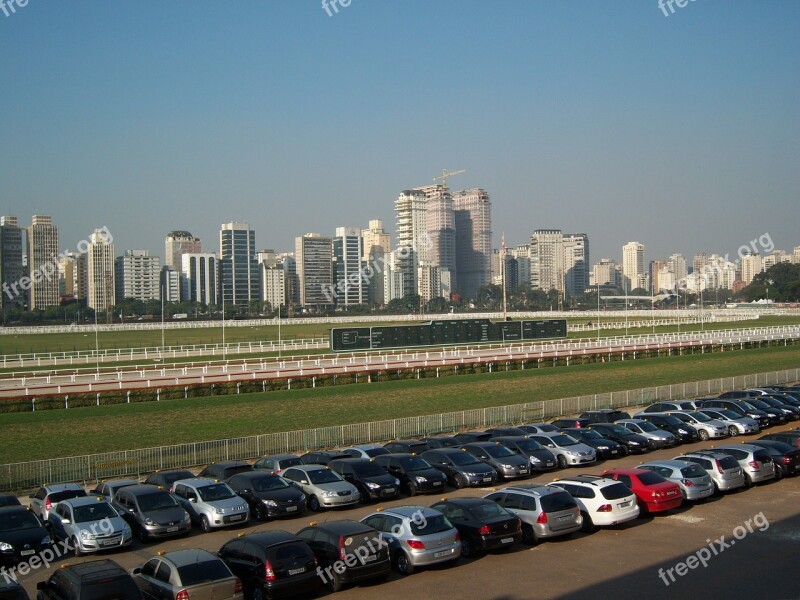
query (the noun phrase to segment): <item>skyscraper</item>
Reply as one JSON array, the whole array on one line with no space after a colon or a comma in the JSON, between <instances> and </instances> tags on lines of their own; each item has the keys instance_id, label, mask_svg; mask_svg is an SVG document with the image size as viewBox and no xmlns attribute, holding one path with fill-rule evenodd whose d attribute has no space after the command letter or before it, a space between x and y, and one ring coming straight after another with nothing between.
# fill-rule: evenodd
<instances>
[{"instance_id":1,"label":"skyscraper","mask_svg":"<svg viewBox=\"0 0 800 600\"><path fill-rule=\"evenodd\" d=\"M589 284L590 263L589 250L589 240L586 234L580 233L578 234L564 234L562 241L563 245L564 269L564 290L567 296L582 296Z\"/></svg>"},{"instance_id":2,"label":"skyscraper","mask_svg":"<svg viewBox=\"0 0 800 600\"><path fill-rule=\"evenodd\" d=\"M452 195L448 189L441 185L431 185L415 189L424 193L426 198L425 209L426 228L429 244L427 260L428 264L439 269L438 282L439 290L431 289L432 297L443 297L449 300L450 294L458 288L456 269L456 237Z\"/></svg>"},{"instance_id":3,"label":"skyscraper","mask_svg":"<svg viewBox=\"0 0 800 600\"><path fill-rule=\"evenodd\" d=\"M417 272L419 264L428 264L428 246L426 212L426 198L425 193L419 190L406 190L401 192L395 203L397 242L397 248L394 255L394 272L399 274L402 281L402 293L400 297L411 295L418 293L417 278ZM397 293L396 289L393 294Z\"/></svg>"},{"instance_id":4,"label":"skyscraper","mask_svg":"<svg viewBox=\"0 0 800 600\"><path fill-rule=\"evenodd\" d=\"M16 217L4 216L0 218L0 284L3 290L1 295L0 304L3 308L24 308L27 298L25 291L19 288L20 281L25 273L23 263L23 239L22 228L18 225Z\"/></svg>"},{"instance_id":5,"label":"skyscraper","mask_svg":"<svg viewBox=\"0 0 800 600\"><path fill-rule=\"evenodd\" d=\"M335 288L334 301L337 306L349 306L367 304L367 283L364 276L365 274L363 257L364 251L364 245L360 230L353 227L338 227L335 231L335 236L332 241L333 281Z\"/></svg>"},{"instance_id":6,"label":"skyscraper","mask_svg":"<svg viewBox=\"0 0 800 600\"><path fill-rule=\"evenodd\" d=\"M58 278L55 274L57 259L59 252L58 228L52 222L51 215L33 215L31 224L27 229L28 272L31 277L28 306L30 310L40 309L59 305L59 285Z\"/></svg>"},{"instance_id":7,"label":"skyscraper","mask_svg":"<svg viewBox=\"0 0 800 600\"><path fill-rule=\"evenodd\" d=\"M260 275L256 258L255 231L250 229L249 223L230 222L221 225L220 236L220 293L226 304L235 305L245 305L254 300L259 300L261 295L260 283L259 279ZM178 268L182 268L182 263Z\"/></svg>"},{"instance_id":8,"label":"skyscraper","mask_svg":"<svg viewBox=\"0 0 800 600\"><path fill-rule=\"evenodd\" d=\"M296 269L299 286L299 301L302 306L318 310L332 307L335 303L335 287L333 283L332 240L317 233L308 233L295 239L295 253Z\"/></svg>"},{"instance_id":9,"label":"skyscraper","mask_svg":"<svg viewBox=\"0 0 800 600\"><path fill-rule=\"evenodd\" d=\"M622 247L623 255L622 274L623 272L623 284L625 291L629 292L634 289L647 287L644 260L644 245L638 242L632 241Z\"/></svg>"},{"instance_id":10,"label":"skyscraper","mask_svg":"<svg viewBox=\"0 0 800 600\"><path fill-rule=\"evenodd\" d=\"M216 304L218 299L218 287L217 283L218 269L218 263L215 253L184 253L181 258L181 297L184 301L195 302L206 305Z\"/></svg>"},{"instance_id":11,"label":"skyscraper","mask_svg":"<svg viewBox=\"0 0 800 600\"><path fill-rule=\"evenodd\" d=\"M182 263L181 256L186 253L201 253L201 242L200 238L193 236L189 231L176 230L167 234L165 242L165 265L175 270L180 271L182 267Z\"/></svg>"},{"instance_id":12,"label":"skyscraper","mask_svg":"<svg viewBox=\"0 0 800 600\"><path fill-rule=\"evenodd\" d=\"M115 257L115 274L116 296L119 302L129 298L142 301L160 300L161 296L160 285L160 257L150 256L148 250L127 250L123 256Z\"/></svg>"},{"instance_id":13,"label":"skyscraper","mask_svg":"<svg viewBox=\"0 0 800 600\"><path fill-rule=\"evenodd\" d=\"M88 289L87 306L99 312L108 311L115 303L115 280L114 245L103 230L97 228L91 236L87 254L88 276Z\"/></svg>"},{"instance_id":14,"label":"skyscraper","mask_svg":"<svg viewBox=\"0 0 800 600\"><path fill-rule=\"evenodd\" d=\"M364 255L363 259L368 269L367 273L371 274L367 280L367 294L366 301L372 306L379 306L384 304L385 289L384 274L391 249L391 236L384 228L382 220L370 220L368 228L361 231L364 249Z\"/></svg>"},{"instance_id":15,"label":"skyscraper","mask_svg":"<svg viewBox=\"0 0 800 600\"><path fill-rule=\"evenodd\" d=\"M553 289L564 292L564 252L563 235L561 230L540 229L533 232L531 239L530 252L531 268L531 284L534 289L546 291Z\"/></svg>"},{"instance_id":16,"label":"skyscraper","mask_svg":"<svg viewBox=\"0 0 800 600\"><path fill-rule=\"evenodd\" d=\"M491 201L488 193L484 189L474 188L452 193L455 230L456 252L457 291L467 298L475 298L480 287L487 285L491 282L492 231L491 210Z\"/></svg>"}]
</instances>

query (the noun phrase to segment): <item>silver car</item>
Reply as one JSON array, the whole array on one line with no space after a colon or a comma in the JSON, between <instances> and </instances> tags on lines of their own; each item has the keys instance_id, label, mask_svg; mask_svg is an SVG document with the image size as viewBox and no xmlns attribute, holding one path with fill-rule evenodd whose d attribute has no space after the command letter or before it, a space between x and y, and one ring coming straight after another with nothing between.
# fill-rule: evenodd
<instances>
[{"instance_id":1,"label":"silver car","mask_svg":"<svg viewBox=\"0 0 800 600\"><path fill-rule=\"evenodd\" d=\"M369 444L364 445L359 445L343 449L342 452L346 453L356 458L362 458L371 459L377 456L391 453L387 449L382 446Z\"/></svg>"},{"instance_id":2,"label":"silver car","mask_svg":"<svg viewBox=\"0 0 800 600\"><path fill-rule=\"evenodd\" d=\"M687 461L701 466L712 479L716 493L740 488L745 485L745 476L738 462L728 454L711 450L698 450L674 457L674 460Z\"/></svg>"},{"instance_id":3,"label":"silver car","mask_svg":"<svg viewBox=\"0 0 800 600\"><path fill-rule=\"evenodd\" d=\"M83 497L87 496L86 491L79 485L72 483L61 483L59 484L52 484L43 486L35 493L29 496L31 510L43 521L47 521L51 512L56 508L59 502L70 498Z\"/></svg>"},{"instance_id":4,"label":"silver car","mask_svg":"<svg viewBox=\"0 0 800 600\"><path fill-rule=\"evenodd\" d=\"M89 494L93 496L101 496L109 502L112 502L118 490L124 487L135 485L138 485L138 481L131 479L112 479L99 482Z\"/></svg>"},{"instance_id":5,"label":"silver car","mask_svg":"<svg viewBox=\"0 0 800 600\"><path fill-rule=\"evenodd\" d=\"M240 497L225 483L208 478L199 478L178 480L173 485L173 493L186 511L190 514L192 521L199 524L203 532L208 532L212 529L243 524L249 520L249 507L246 501Z\"/></svg>"},{"instance_id":6,"label":"silver car","mask_svg":"<svg viewBox=\"0 0 800 600\"><path fill-rule=\"evenodd\" d=\"M710 475L699 465L687 461L675 460L659 460L639 465L638 468L653 471L668 480L675 482L680 486L684 500L694 501L708 498L714 494L714 485Z\"/></svg>"},{"instance_id":7,"label":"silver car","mask_svg":"<svg viewBox=\"0 0 800 600\"><path fill-rule=\"evenodd\" d=\"M80 497L61 501L50 516L51 531L56 541L64 541L70 544L75 556L129 546L133 537L131 528L120 516L110 503L101 497Z\"/></svg>"},{"instance_id":8,"label":"silver car","mask_svg":"<svg viewBox=\"0 0 800 600\"><path fill-rule=\"evenodd\" d=\"M242 582L231 571L224 561L214 554L202 549L187 549L168 552L160 552L140 567L133 569L132 576L141 593L144 600L164 600L168 599L191 600L243 600Z\"/></svg>"},{"instance_id":9,"label":"silver car","mask_svg":"<svg viewBox=\"0 0 800 600\"><path fill-rule=\"evenodd\" d=\"M757 483L770 480L775 478L775 465L770 455L767 450L758 446L746 444L729 444L715 448L718 451L730 455L737 460L744 473L745 479L745 485L749 487Z\"/></svg>"},{"instance_id":10,"label":"silver car","mask_svg":"<svg viewBox=\"0 0 800 600\"><path fill-rule=\"evenodd\" d=\"M698 411L709 417L717 420L723 423L728 428L729 436L735 436L741 434L752 434L757 433L761 430L756 420L746 416L742 416L730 410L719 408L705 408Z\"/></svg>"},{"instance_id":11,"label":"silver car","mask_svg":"<svg viewBox=\"0 0 800 600\"><path fill-rule=\"evenodd\" d=\"M569 466L592 464L596 462L597 458L596 451L587 445L566 434L560 433L543 433L530 435L529 437L551 451L556 457L559 468L565 468Z\"/></svg>"},{"instance_id":12,"label":"silver car","mask_svg":"<svg viewBox=\"0 0 800 600\"><path fill-rule=\"evenodd\" d=\"M677 445L681 442L676 436L669 432L660 429L651 423L641 419L622 419L615 422L615 424L622 426L634 433L645 437L653 449L672 447Z\"/></svg>"},{"instance_id":13,"label":"silver car","mask_svg":"<svg viewBox=\"0 0 800 600\"><path fill-rule=\"evenodd\" d=\"M696 428L701 440L705 441L709 439L723 438L729 435L728 427L722 422L712 418L705 414L698 411L669 411L662 414L673 416L685 423Z\"/></svg>"},{"instance_id":14,"label":"silver car","mask_svg":"<svg viewBox=\"0 0 800 600\"><path fill-rule=\"evenodd\" d=\"M410 575L418 567L458 560L461 554L461 545L459 533L440 511L428 507L416 506L400 506L374 513L364 518L361 522L377 530L388 543L392 561L399 572L404 575Z\"/></svg>"},{"instance_id":15,"label":"silver car","mask_svg":"<svg viewBox=\"0 0 800 600\"><path fill-rule=\"evenodd\" d=\"M299 465L286 469L282 476L305 493L308 499L308 508L313 511L317 511L323 508L330 508L351 505L360 502L360 495L356 487L342 478L339 474L323 465Z\"/></svg>"}]
</instances>

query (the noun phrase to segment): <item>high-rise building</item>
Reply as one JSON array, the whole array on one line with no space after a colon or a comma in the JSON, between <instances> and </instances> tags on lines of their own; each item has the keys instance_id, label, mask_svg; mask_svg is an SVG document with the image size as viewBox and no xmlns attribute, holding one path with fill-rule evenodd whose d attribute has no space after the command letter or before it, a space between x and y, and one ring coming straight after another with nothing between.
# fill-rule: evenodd
<instances>
[{"instance_id":1,"label":"high-rise building","mask_svg":"<svg viewBox=\"0 0 800 600\"><path fill-rule=\"evenodd\" d=\"M277 259L282 266L284 271L284 275L286 292L286 304L290 306L299 304L300 291L299 279L297 273L296 260L293 252L277 253Z\"/></svg>"},{"instance_id":2,"label":"high-rise building","mask_svg":"<svg viewBox=\"0 0 800 600\"><path fill-rule=\"evenodd\" d=\"M767 270L772 267L782 262L791 262L792 257L782 250L775 250L768 255L764 257L764 270Z\"/></svg>"},{"instance_id":3,"label":"high-rise building","mask_svg":"<svg viewBox=\"0 0 800 600\"><path fill-rule=\"evenodd\" d=\"M335 287L333 282L332 247L332 238L323 237L318 233L308 233L295 239L295 256L297 277L299 285L299 303L304 307L315 309L324 309L332 307L335 303Z\"/></svg>"},{"instance_id":4,"label":"high-rise building","mask_svg":"<svg viewBox=\"0 0 800 600\"><path fill-rule=\"evenodd\" d=\"M59 277L59 293L62 298L65 297L78 298L78 256L73 253L65 253L60 255L58 267Z\"/></svg>"},{"instance_id":5,"label":"high-rise building","mask_svg":"<svg viewBox=\"0 0 800 600\"><path fill-rule=\"evenodd\" d=\"M450 293L458 287L456 272L456 237L452 195L448 189L441 185L433 185L415 188L425 194L425 210L426 228L429 245L427 260L428 265L439 268L438 282L440 286L439 290L431 290L435 297L442 297L449 299Z\"/></svg>"},{"instance_id":6,"label":"high-rise building","mask_svg":"<svg viewBox=\"0 0 800 600\"><path fill-rule=\"evenodd\" d=\"M182 301L195 302L206 305L216 304L219 297L218 284L217 280L219 267L217 256L212 253L184 253L181 257L181 267L180 276Z\"/></svg>"},{"instance_id":7,"label":"high-rise building","mask_svg":"<svg viewBox=\"0 0 800 600\"><path fill-rule=\"evenodd\" d=\"M517 265L518 286L528 286L531 282L531 270L530 245L524 244L511 249L510 252L515 258Z\"/></svg>"},{"instance_id":8,"label":"high-rise building","mask_svg":"<svg viewBox=\"0 0 800 600\"><path fill-rule=\"evenodd\" d=\"M670 289L664 287L659 275L661 270L666 268L667 262L661 258L656 260L650 261L648 271L650 283L650 291L652 295L658 295L662 289Z\"/></svg>"},{"instance_id":9,"label":"high-rise building","mask_svg":"<svg viewBox=\"0 0 800 600\"><path fill-rule=\"evenodd\" d=\"M51 215L33 215L31 224L27 229L27 245L28 271L31 280L30 285L28 306L31 310L42 309L59 304L59 283L56 275L59 247L58 228L52 222Z\"/></svg>"},{"instance_id":10,"label":"high-rise building","mask_svg":"<svg viewBox=\"0 0 800 600\"><path fill-rule=\"evenodd\" d=\"M708 264L709 260L709 255L703 252L702 253L698 253L693 257L692 264L692 272L697 272L701 270Z\"/></svg>"},{"instance_id":11,"label":"high-rise building","mask_svg":"<svg viewBox=\"0 0 800 600\"><path fill-rule=\"evenodd\" d=\"M457 290L463 297L475 299L478 289L490 283L491 277L492 235L491 204L489 195L485 190L476 188L453 192L452 197L455 229Z\"/></svg>"},{"instance_id":12,"label":"high-rise building","mask_svg":"<svg viewBox=\"0 0 800 600\"><path fill-rule=\"evenodd\" d=\"M367 304L367 283L365 275L364 245L360 229L352 227L338 227L335 231L335 236L332 241L333 265L334 302L338 307L347 306Z\"/></svg>"},{"instance_id":13,"label":"high-rise building","mask_svg":"<svg viewBox=\"0 0 800 600\"><path fill-rule=\"evenodd\" d=\"M181 272L165 265L161 270L160 285L163 292L163 303L181 302Z\"/></svg>"},{"instance_id":14,"label":"high-rise building","mask_svg":"<svg viewBox=\"0 0 800 600\"><path fill-rule=\"evenodd\" d=\"M115 303L115 257L114 245L104 231L100 229L96 229L91 236L87 254L88 276L88 289L87 306L98 312L105 312L112 308Z\"/></svg>"},{"instance_id":15,"label":"high-rise building","mask_svg":"<svg viewBox=\"0 0 800 600\"><path fill-rule=\"evenodd\" d=\"M245 305L252 301L257 301L261 298L260 273L256 258L255 231L250 229L249 223L230 222L221 225L220 236L220 290L221 300L230 305Z\"/></svg>"},{"instance_id":16,"label":"high-rise building","mask_svg":"<svg viewBox=\"0 0 800 600\"><path fill-rule=\"evenodd\" d=\"M87 252L82 252L77 255L76 260L76 274L75 289L76 299L88 302L89 279L88 270L88 249Z\"/></svg>"},{"instance_id":17,"label":"high-rise building","mask_svg":"<svg viewBox=\"0 0 800 600\"><path fill-rule=\"evenodd\" d=\"M429 264L428 253L430 243L427 234L426 203L426 194L419 190L406 190L400 193L395 203L397 244L397 251L394 257L394 271L401 274L403 289L400 297L417 294L418 290L417 280L418 268L420 264Z\"/></svg>"},{"instance_id":18,"label":"high-rise building","mask_svg":"<svg viewBox=\"0 0 800 600\"><path fill-rule=\"evenodd\" d=\"M547 291L554 289L564 292L564 247L562 230L552 229L541 229L533 231L530 247L531 273L531 285L533 289Z\"/></svg>"},{"instance_id":19,"label":"high-rise building","mask_svg":"<svg viewBox=\"0 0 800 600\"><path fill-rule=\"evenodd\" d=\"M685 278L688 273L685 257L681 254L675 253L668 258L666 262L669 269L673 274L676 280L679 281ZM698 270L702 270L705 263L703 263ZM706 256L705 260L707 260Z\"/></svg>"},{"instance_id":20,"label":"high-rise building","mask_svg":"<svg viewBox=\"0 0 800 600\"><path fill-rule=\"evenodd\" d=\"M741 257L741 262L740 266L741 270L741 279L744 285L750 285L756 275L764 270L764 262L762 257L757 253L753 254L746 254Z\"/></svg>"},{"instance_id":21,"label":"high-rise building","mask_svg":"<svg viewBox=\"0 0 800 600\"><path fill-rule=\"evenodd\" d=\"M632 241L622 247L623 257L622 269L624 290L628 292L634 289L641 288L647 289L646 276L644 262L644 256L645 246L638 242Z\"/></svg>"},{"instance_id":22,"label":"high-rise building","mask_svg":"<svg viewBox=\"0 0 800 600\"><path fill-rule=\"evenodd\" d=\"M795 264L800 264L800 246L796 246L793 250L791 262Z\"/></svg>"},{"instance_id":23,"label":"high-rise building","mask_svg":"<svg viewBox=\"0 0 800 600\"><path fill-rule=\"evenodd\" d=\"M384 228L382 220L370 220L368 228L361 231L364 248L364 255L363 259L367 266L367 302L372 306L382 306L385 302L385 279L384 275L385 265L388 260L391 249L391 236Z\"/></svg>"},{"instance_id":24,"label":"high-rise building","mask_svg":"<svg viewBox=\"0 0 800 600\"><path fill-rule=\"evenodd\" d=\"M182 267L182 261L181 256L186 253L190 253L197 254L202 252L200 238L193 236L189 231L176 230L167 234L165 242L165 265L179 272Z\"/></svg>"},{"instance_id":25,"label":"high-rise building","mask_svg":"<svg viewBox=\"0 0 800 600\"><path fill-rule=\"evenodd\" d=\"M0 283L2 290L0 305L4 308L24 308L27 300L27 294L25 290L20 288L20 281L25 275L25 269L23 265L23 229L18 225L16 216L2 216L0 220Z\"/></svg>"},{"instance_id":26,"label":"high-rise building","mask_svg":"<svg viewBox=\"0 0 800 600\"><path fill-rule=\"evenodd\" d=\"M562 241L563 247L563 253L564 290L567 296L582 296L589 284L590 263L589 250L589 242L587 234L564 234Z\"/></svg>"},{"instance_id":27,"label":"high-rise building","mask_svg":"<svg viewBox=\"0 0 800 600\"><path fill-rule=\"evenodd\" d=\"M621 266L611 259L607 258L603 258L593 266L592 275L592 282L594 286L612 286L618 289L622 289L622 273Z\"/></svg>"},{"instance_id":28,"label":"high-rise building","mask_svg":"<svg viewBox=\"0 0 800 600\"><path fill-rule=\"evenodd\" d=\"M384 261L383 269L384 304L388 304L390 301L403 298L406 293L406 287L404 283L404 279L407 274L402 269L403 259L398 257L399 252L396 248L388 254L388 260Z\"/></svg>"},{"instance_id":29,"label":"high-rise building","mask_svg":"<svg viewBox=\"0 0 800 600\"><path fill-rule=\"evenodd\" d=\"M123 256L115 257L115 273L116 297L119 302L129 298L142 301L160 300L161 296L160 275L161 265L159 256L150 256L148 250L127 250Z\"/></svg>"},{"instance_id":30,"label":"high-rise building","mask_svg":"<svg viewBox=\"0 0 800 600\"><path fill-rule=\"evenodd\" d=\"M262 298L269 306L270 310L277 310L281 307L287 305L286 286L286 273L282 265L276 261L271 263L261 262L260 267L262 271L262 282L263 294Z\"/></svg>"}]
</instances>

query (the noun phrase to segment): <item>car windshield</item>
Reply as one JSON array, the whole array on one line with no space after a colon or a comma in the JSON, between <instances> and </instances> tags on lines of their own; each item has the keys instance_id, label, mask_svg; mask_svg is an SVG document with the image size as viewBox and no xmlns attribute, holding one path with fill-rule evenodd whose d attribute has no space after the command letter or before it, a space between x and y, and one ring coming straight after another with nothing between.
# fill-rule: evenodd
<instances>
[{"instance_id":1,"label":"car windshield","mask_svg":"<svg viewBox=\"0 0 800 600\"><path fill-rule=\"evenodd\" d=\"M384 475L387 475L387 471L382 467L377 464L371 462L354 465L354 470L359 477L376 477Z\"/></svg>"},{"instance_id":2,"label":"car windshield","mask_svg":"<svg viewBox=\"0 0 800 600\"><path fill-rule=\"evenodd\" d=\"M640 482L644 485L652 485L665 482L665 478L654 472L649 471L646 473L642 473L637 475Z\"/></svg>"},{"instance_id":3,"label":"car windshield","mask_svg":"<svg viewBox=\"0 0 800 600\"><path fill-rule=\"evenodd\" d=\"M197 492L202 500L207 502L218 501L233 498L235 495L233 491L225 483L218 483L197 488Z\"/></svg>"},{"instance_id":4,"label":"car windshield","mask_svg":"<svg viewBox=\"0 0 800 600\"><path fill-rule=\"evenodd\" d=\"M670 425L674 426L678 426L682 425L682 422L678 419L672 416L663 416L662 418L664 422Z\"/></svg>"},{"instance_id":5,"label":"car windshield","mask_svg":"<svg viewBox=\"0 0 800 600\"><path fill-rule=\"evenodd\" d=\"M19 510L0 515L0 531L14 531L34 529L42 526L34 514L25 510Z\"/></svg>"},{"instance_id":6,"label":"car windshield","mask_svg":"<svg viewBox=\"0 0 800 600\"><path fill-rule=\"evenodd\" d=\"M763 410L764 409L771 408L763 402L759 400L752 399L748 399L747 404L755 408Z\"/></svg>"},{"instance_id":7,"label":"car windshield","mask_svg":"<svg viewBox=\"0 0 800 600\"><path fill-rule=\"evenodd\" d=\"M683 477L688 478L694 478L703 477L707 475L706 471L696 464L691 464L693 465L681 468L681 473Z\"/></svg>"},{"instance_id":8,"label":"car windshield","mask_svg":"<svg viewBox=\"0 0 800 600\"><path fill-rule=\"evenodd\" d=\"M579 436L584 439L593 440L602 439L602 436L598 433L591 430L585 429L580 431L580 433L570 433L570 435L575 435Z\"/></svg>"},{"instance_id":9,"label":"car windshield","mask_svg":"<svg viewBox=\"0 0 800 600\"><path fill-rule=\"evenodd\" d=\"M657 427L651 423L644 421L646 422L638 423L637 424L641 429L644 432L655 432L660 430Z\"/></svg>"},{"instance_id":10,"label":"car windshield","mask_svg":"<svg viewBox=\"0 0 800 600\"><path fill-rule=\"evenodd\" d=\"M567 435L559 434L560 435L555 435L550 438L553 442L559 446L563 447L572 446L579 443L573 438Z\"/></svg>"},{"instance_id":11,"label":"car windshield","mask_svg":"<svg viewBox=\"0 0 800 600\"><path fill-rule=\"evenodd\" d=\"M473 516L479 520L501 516L507 516L509 513L502 507L498 504L492 501L473 506L470 511L473 515Z\"/></svg>"},{"instance_id":12,"label":"car windshield","mask_svg":"<svg viewBox=\"0 0 800 600\"><path fill-rule=\"evenodd\" d=\"M153 492L155 493L145 494L138 497L138 504L141 511L146 512L167 509L176 507L178 504L174 497L169 492Z\"/></svg>"},{"instance_id":13,"label":"car windshield","mask_svg":"<svg viewBox=\"0 0 800 600\"><path fill-rule=\"evenodd\" d=\"M377 448L372 448L364 450L364 453L371 458L381 455L390 453L385 448L379 447L375 447Z\"/></svg>"},{"instance_id":14,"label":"car windshield","mask_svg":"<svg viewBox=\"0 0 800 600\"><path fill-rule=\"evenodd\" d=\"M257 492L264 492L274 490L283 489L289 487L289 484L284 480L278 476L267 476L263 477L259 477L252 480L253 489Z\"/></svg>"},{"instance_id":15,"label":"car windshield","mask_svg":"<svg viewBox=\"0 0 800 600\"><path fill-rule=\"evenodd\" d=\"M698 421L696 422L706 423L712 420L712 418L705 414L701 412L693 412L688 415ZM682 420L680 415L675 415L676 417Z\"/></svg>"},{"instance_id":16,"label":"car windshield","mask_svg":"<svg viewBox=\"0 0 800 600\"><path fill-rule=\"evenodd\" d=\"M461 467L471 465L480 464L480 461L467 452L460 452L456 453L452 453L447 455L450 459L453 465Z\"/></svg>"},{"instance_id":17,"label":"car windshield","mask_svg":"<svg viewBox=\"0 0 800 600\"><path fill-rule=\"evenodd\" d=\"M609 430L618 435L624 436L628 436L633 433L624 427L620 425L611 425Z\"/></svg>"},{"instance_id":18,"label":"car windshield","mask_svg":"<svg viewBox=\"0 0 800 600\"><path fill-rule=\"evenodd\" d=\"M729 455L725 455L725 456L718 459L718 461L722 469L734 469L739 467L738 461L733 457Z\"/></svg>"},{"instance_id":19,"label":"car windshield","mask_svg":"<svg viewBox=\"0 0 800 600\"><path fill-rule=\"evenodd\" d=\"M307 474L311 483L316 484L321 484L339 482L343 479L334 471L327 469L320 469L318 470L309 471Z\"/></svg>"},{"instance_id":20,"label":"car windshield","mask_svg":"<svg viewBox=\"0 0 800 600\"><path fill-rule=\"evenodd\" d=\"M419 471L429 469L432 467L426 460L418 457L411 457L402 460L401 463L406 470L407 471Z\"/></svg>"},{"instance_id":21,"label":"car windshield","mask_svg":"<svg viewBox=\"0 0 800 600\"><path fill-rule=\"evenodd\" d=\"M194 585L212 581L217 581L232 578L232 573L221 559L205 560L186 564L177 568L182 587Z\"/></svg>"},{"instance_id":22,"label":"car windshield","mask_svg":"<svg viewBox=\"0 0 800 600\"><path fill-rule=\"evenodd\" d=\"M74 522L79 523L90 522L106 518L114 518L119 516L107 502L100 502L95 504L73 507Z\"/></svg>"},{"instance_id":23,"label":"car windshield","mask_svg":"<svg viewBox=\"0 0 800 600\"><path fill-rule=\"evenodd\" d=\"M618 483L601 488L601 492L604 498L608 500L615 500L627 497L631 495L630 489L625 485L621 483Z\"/></svg>"},{"instance_id":24,"label":"car windshield","mask_svg":"<svg viewBox=\"0 0 800 600\"><path fill-rule=\"evenodd\" d=\"M436 515L425 518L418 523L416 520L412 520L410 524L411 534L418 536L422 536L445 532L453 529L453 525L449 521L444 515Z\"/></svg>"},{"instance_id":25,"label":"car windshield","mask_svg":"<svg viewBox=\"0 0 800 600\"><path fill-rule=\"evenodd\" d=\"M535 441L531 439L527 439L522 441L516 442L517 448L524 453L528 454L544 449L542 445Z\"/></svg>"},{"instance_id":26,"label":"car windshield","mask_svg":"<svg viewBox=\"0 0 800 600\"><path fill-rule=\"evenodd\" d=\"M498 444L492 447L489 447L485 449L488 455L494 458L502 458L516 455L513 451L506 447Z\"/></svg>"},{"instance_id":27,"label":"car windshield","mask_svg":"<svg viewBox=\"0 0 800 600\"><path fill-rule=\"evenodd\" d=\"M728 419L736 420L742 417L738 414L730 410L725 409L721 409L715 412Z\"/></svg>"}]
</instances>

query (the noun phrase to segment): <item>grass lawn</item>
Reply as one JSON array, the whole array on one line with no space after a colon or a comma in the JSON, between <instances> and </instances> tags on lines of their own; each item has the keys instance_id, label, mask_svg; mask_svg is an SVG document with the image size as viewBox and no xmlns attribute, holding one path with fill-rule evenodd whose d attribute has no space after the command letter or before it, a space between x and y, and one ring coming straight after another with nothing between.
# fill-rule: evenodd
<instances>
[{"instance_id":1,"label":"grass lawn","mask_svg":"<svg viewBox=\"0 0 800 600\"><path fill-rule=\"evenodd\" d=\"M3 441L2 463L181 443L438 413L645 387L794 368L800 366L800 347L791 346L605 364L598 364L429 379L343 386L334 388L310 389L124 405L19 413L0 414L0 437Z\"/></svg>"}]
</instances>

